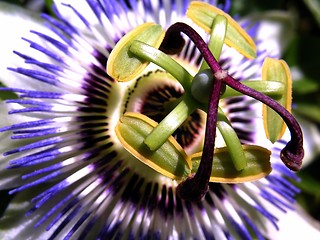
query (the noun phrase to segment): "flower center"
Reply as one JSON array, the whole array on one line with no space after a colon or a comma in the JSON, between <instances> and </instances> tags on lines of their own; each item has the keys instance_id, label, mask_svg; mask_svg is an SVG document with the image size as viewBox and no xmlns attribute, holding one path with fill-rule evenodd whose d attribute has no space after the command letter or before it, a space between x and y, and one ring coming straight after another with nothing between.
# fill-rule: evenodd
<instances>
[{"instance_id":1,"label":"flower center","mask_svg":"<svg viewBox=\"0 0 320 240\"><path fill-rule=\"evenodd\" d=\"M254 164L246 164L250 159L246 156L249 152L261 159L268 155L267 151L253 147L257 151L253 154L252 148L241 144L238 137L227 118L219 107L219 101L225 90L225 85L240 93L254 98L274 110L283 120L291 132L291 140L281 152L281 158L287 167L295 171L300 168L303 156L302 139L302 133L298 123L284 106L263 93L268 91L259 85L263 92L250 88L255 84L242 84L231 76L222 68L218 62L224 42L235 48L245 56L254 57L255 47L253 47L251 38L228 16L207 13L214 18L209 24L210 40L207 44L194 29L185 23L177 23L172 25L164 35L159 27L147 24L141 26L126 35L123 41L120 41L111 54L108 64L108 73L120 81L126 81L140 74L149 62L153 62L179 81L184 90L183 96L174 99L174 104L167 105L162 102L161 104L164 111L171 110L163 119L157 118L158 124L148 120L145 115L130 114L122 119L117 130L118 136L122 139L124 146L142 161L157 170L180 181L177 192L180 197L191 201L200 201L208 190L208 183L218 175L218 170L213 164L215 157L215 149L216 129L218 128L222 135L226 144L224 161L231 164L224 165L226 171L221 179L232 182L231 178L238 178L238 182L256 179L269 173L268 163L257 170L258 160L253 160ZM200 163L197 165L196 157L190 156L183 161L184 155L170 137L186 120L197 109L201 109L207 113L204 143ZM183 49L185 41L181 34L182 32L193 42L200 52L204 60L197 74L193 77L189 72L167 54L177 54ZM191 19L207 28L208 21L202 22L197 15L190 15ZM179 176L175 176L175 164L189 167L183 168ZM279 72L279 76L285 75L285 81L288 75L282 67L277 67L275 71ZM280 76L278 92L281 96L285 94L281 88L283 78ZM274 65L278 66L278 60L271 64L266 64L267 68L273 68L269 72L273 72ZM275 135L280 136L281 129L277 129ZM149 101L160 93L155 93L151 98L149 94ZM180 160L171 159L178 154ZM117 66L129 66L118 70ZM167 159L168 165L164 163L162 157ZM140 138L139 145L133 140ZM164 39L159 45L159 39ZM170 148L164 147L168 145L172 146ZM192 168L196 168L195 174ZM147 114L141 110L140 113ZM190 166L190 173L187 172ZM245 176L241 181L241 176Z\"/></svg>"},{"instance_id":2,"label":"flower center","mask_svg":"<svg viewBox=\"0 0 320 240\"><path fill-rule=\"evenodd\" d=\"M163 71L155 70L156 71L149 72L137 79L133 89L130 90L130 94L126 100L127 104L124 112L135 112L140 113L159 123L178 105L184 93L184 90L181 86L178 81L174 79L171 75ZM197 109L171 134L189 155L198 151L203 140L206 114L201 110Z\"/></svg>"}]
</instances>

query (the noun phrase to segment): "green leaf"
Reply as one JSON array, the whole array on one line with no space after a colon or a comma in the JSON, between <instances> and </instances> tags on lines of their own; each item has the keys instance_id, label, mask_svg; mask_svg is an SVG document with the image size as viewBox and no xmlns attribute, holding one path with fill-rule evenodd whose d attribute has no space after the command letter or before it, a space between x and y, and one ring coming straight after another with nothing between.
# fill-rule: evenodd
<instances>
[{"instance_id":1,"label":"green leaf","mask_svg":"<svg viewBox=\"0 0 320 240\"><path fill-rule=\"evenodd\" d=\"M10 91L0 91L0 100L12 99L16 99L17 97L18 96L14 93ZM0 81L0 87L4 87L4 86Z\"/></svg>"},{"instance_id":2,"label":"green leaf","mask_svg":"<svg viewBox=\"0 0 320 240\"><path fill-rule=\"evenodd\" d=\"M131 31L124 36L117 44L112 51L109 57L107 64L107 73L112 77L118 81L128 81L138 77L141 72L146 68L149 62L138 58L132 53L129 50L131 46L134 41L140 41L145 43L156 48L159 47L164 37L165 33L161 26L153 23L144 23Z\"/></svg>"},{"instance_id":3,"label":"green leaf","mask_svg":"<svg viewBox=\"0 0 320 240\"><path fill-rule=\"evenodd\" d=\"M293 86L292 86L294 95L295 94L299 94L300 95L314 93L320 89L320 86L316 79L307 78L303 78L295 81L293 81Z\"/></svg>"},{"instance_id":4,"label":"green leaf","mask_svg":"<svg viewBox=\"0 0 320 240\"><path fill-rule=\"evenodd\" d=\"M285 54L284 58L288 63L289 66L294 66L299 68L303 75L307 77L311 80L313 79L316 80L315 82L319 83L320 73L319 68L320 70L320 62L318 59L320 54L320 50L319 46L320 38L318 35L301 34L298 36L296 36L289 46L289 47Z\"/></svg>"},{"instance_id":5,"label":"green leaf","mask_svg":"<svg viewBox=\"0 0 320 240\"><path fill-rule=\"evenodd\" d=\"M46 9L49 13L50 12L51 15L54 15L54 11L52 9L53 3L54 5L54 0L45 0L45 3Z\"/></svg>"},{"instance_id":6,"label":"green leaf","mask_svg":"<svg viewBox=\"0 0 320 240\"><path fill-rule=\"evenodd\" d=\"M162 174L172 179L181 180L189 176L191 169L191 162L187 160L187 156L183 149L171 135L163 145L155 151L151 151L144 143L145 138L149 135L152 130L156 127L157 123L141 114L135 113L127 113L121 118L116 127L116 133L120 141L125 149L142 162Z\"/></svg>"},{"instance_id":7,"label":"green leaf","mask_svg":"<svg viewBox=\"0 0 320 240\"><path fill-rule=\"evenodd\" d=\"M264 61L262 69L262 79L266 81L278 81L284 85L284 89L283 93L281 97L275 100L280 104L290 112L291 112L292 92L292 84L290 71L288 66L285 61L276 59L266 58ZM264 126L267 138L273 143L282 137L284 133L286 128L286 124L278 114L273 110L265 105L263 105L263 118Z\"/></svg>"},{"instance_id":8,"label":"green leaf","mask_svg":"<svg viewBox=\"0 0 320 240\"><path fill-rule=\"evenodd\" d=\"M256 57L256 47L254 42L251 38L232 17L218 8L206 3L200 2L194 1L196 2L191 2L186 14L190 18L198 25L203 28L207 32L210 34L214 19L219 15L226 17L228 21L225 42L228 46L232 47L238 51L247 58L252 59Z\"/></svg>"},{"instance_id":9,"label":"green leaf","mask_svg":"<svg viewBox=\"0 0 320 240\"><path fill-rule=\"evenodd\" d=\"M312 195L316 195L320 197L320 181L306 173L302 173L298 175L300 177L302 181L296 183L297 186L303 191L307 193Z\"/></svg>"},{"instance_id":10,"label":"green leaf","mask_svg":"<svg viewBox=\"0 0 320 240\"><path fill-rule=\"evenodd\" d=\"M315 18L319 26L320 26L320 1L318 0L304 0L305 3Z\"/></svg>"},{"instance_id":11,"label":"green leaf","mask_svg":"<svg viewBox=\"0 0 320 240\"><path fill-rule=\"evenodd\" d=\"M298 103L300 104L297 104L294 110L295 113L298 114L302 115L307 118L312 119L312 120L317 122L320 123L320 109L318 104Z\"/></svg>"},{"instance_id":12,"label":"green leaf","mask_svg":"<svg viewBox=\"0 0 320 240\"><path fill-rule=\"evenodd\" d=\"M0 100L12 99L16 99L17 97L17 95L11 91L0 91ZM0 82L0 87L5 87L5 85Z\"/></svg>"},{"instance_id":13,"label":"green leaf","mask_svg":"<svg viewBox=\"0 0 320 240\"><path fill-rule=\"evenodd\" d=\"M212 170L210 182L231 183L239 183L257 180L262 178L268 175L271 171L270 157L271 153L270 151L262 147L253 145L243 145L244 154L246 159L247 164L245 168L241 171L235 169L231 155L226 147L222 148L215 149L214 154ZM196 173L200 163L201 159L202 153L197 153L190 156L192 163L192 173Z\"/></svg>"}]
</instances>

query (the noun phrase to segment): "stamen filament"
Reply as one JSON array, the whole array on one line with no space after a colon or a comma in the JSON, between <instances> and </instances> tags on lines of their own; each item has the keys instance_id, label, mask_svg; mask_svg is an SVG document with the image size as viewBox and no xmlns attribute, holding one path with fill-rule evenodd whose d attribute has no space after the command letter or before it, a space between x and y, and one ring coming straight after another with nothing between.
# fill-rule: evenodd
<instances>
[{"instance_id":1,"label":"stamen filament","mask_svg":"<svg viewBox=\"0 0 320 240\"><path fill-rule=\"evenodd\" d=\"M230 123L223 113L223 119L220 120L221 116L217 123L217 126L225 142L232 160L232 162L236 170L240 171L244 169L247 165L246 157L244 152L240 141L235 131L232 127ZM222 111L221 108L220 111Z\"/></svg>"},{"instance_id":2,"label":"stamen filament","mask_svg":"<svg viewBox=\"0 0 320 240\"><path fill-rule=\"evenodd\" d=\"M129 51L131 52L138 57L150 62L152 62L157 65L159 66L169 73L176 79L180 82L184 89L190 89L192 79L193 79L192 75L183 67L178 63L172 59L172 58L165 54L161 51L151 46L140 41L135 40L131 45Z\"/></svg>"},{"instance_id":3,"label":"stamen filament","mask_svg":"<svg viewBox=\"0 0 320 240\"><path fill-rule=\"evenodd\" d=\"M228 21L227 23L227 18L221 15L217 15L213 21L211 31L210 38L208 43L208 47L213 55L217 61L219 61L222 50L222 49L226 35ZM207 61L203 61L199 71L209 68Z\"/></svg>"},{"instance_id":4,"label":"stamen filament","mask_svg":"<svg viewBox=\"0 0 320 240\"><path fill-rule=\"evenodd\" d=\"M178 105L160 122L146 138L144 142L149 148L150 150L154 151L158 149L163 143L167 141L168 137L172 135L177 128L182 124L197 107L194 103L190 96L184 95L184 96Z\"/></svg>"},{"instance_id":5,"label":"stamen filament","mask_svg":"<svg viewBox=\"0 0 320 240\"><path fill-rule=\"evenodd\" d=\"M251 80L250 80L246 80L241 82L242 84L247 86L250 88L254 89L259 92L271 97L274 99L280 98L284 90L284 84L280 82L274 81ZM243 95L243 94L230 87L227 87L224 93L222 94L221 98L225 98L239 96Z\"/></svg>"}]
</instances>

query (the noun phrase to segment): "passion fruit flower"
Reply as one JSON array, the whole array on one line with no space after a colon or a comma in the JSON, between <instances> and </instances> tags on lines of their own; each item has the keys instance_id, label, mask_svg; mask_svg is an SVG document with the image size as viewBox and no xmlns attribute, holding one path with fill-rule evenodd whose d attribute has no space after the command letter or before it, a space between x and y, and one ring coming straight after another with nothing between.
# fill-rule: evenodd
<instances>
[{"instance_id":1,"label":"passion fruit flower","mask_svg":"<svg viewBox=\"0 0 320 240\"><path fill-rule=\"evenodd\" d=\"M280 162L280 152L289 140L282 139L272 144L264 136L260 105L251 98L237 93L227 88L219 103L221 114L213 113L222 122L230 123L236 135L230 138L258 151L262 155L269 155L267 147L272 151L271 160L273 169L270 175L255 181L248 181L237 176L232 184L221 182L230 176L223 173L219 181L209 183L208 191L200 201L191 201L180 196L176 189L181 181L174 179L178 174L169 169L171 176L162 170L169 164L160 165L158 161L149 165L138 155L131 154L134 147L121 138L116 133L116 125L126 120L124 113L135 112L139 130L156 129L171 110L179 106L179 101L186 94L185 89L166 69L150 65L130 82L120 83L105 72L110 53L123 36L146 22L160 24L164 30L178 21L187 23L208 40L208 35L193 23L185 14L189 5L188 1L77 1L62 4L58 0L53 7L56 18L46 15L41 16L47 21L43 23L26 12L1 3L2 18L13 24L22 25L22 33L31 28L31 33L25 33L23 40L30 45L29 50L20 44L8 46L3 52L13 46L17 59L8 54L7 64L13 59L8 71L1 71L1 80L7 87L2 90L15 92L19 97L6 101L1 107L1 163L0 186L14 196L0 222L1 239L111 239L115 238L130 239L185 239L274 238L275 230L283 234L287 230L279 220L288 215L291 221L299 222L299 229L290 229L291 233L299 234L304 229L303 236L317 237L319 233L301 217L294 202L294 195L300 191L289 182L298 178ZM183 157L201 151L205 137L206 117L205 108L208 104L204 101L203 106L187 114L186 118L170 136L163 139ZM262 63L266 57L278 58L278 50L264 45L261 39L257 46L257 57L250 61L230 48L224 47L218 64L237 80L261 79ZM185 45L172 57L194 76L205 63L202 63L204 53L197 50L197 44L185 37ZM227 160L226 169L230 170L236 163L228 156L235 150L225 145L226 133L218 123L215 159L219 158L219 151L228 155L221 160ZM261 84L254 82L247 84L268 94L270 83ZM244 154L252 154L254 164L258 163L255 153L249 152L243 146ZM189 168L196 170L199 161L195 160ZM255 37L255 29L250 27L251 36ZM241 166L239 171L246 170L248 166ZM269 171L259 170L264 176ZM167 147L163 153L172 153ZM19 20L14 15L25 16ZM147 160L153 160L153 156L147 156ZM274 92L284 91L277 87ZM8 29L7 40L11 36ZM203 100L193 100L199 104ZM147 53L138 49L142 55Z\"/></svg>"}]
</instances>

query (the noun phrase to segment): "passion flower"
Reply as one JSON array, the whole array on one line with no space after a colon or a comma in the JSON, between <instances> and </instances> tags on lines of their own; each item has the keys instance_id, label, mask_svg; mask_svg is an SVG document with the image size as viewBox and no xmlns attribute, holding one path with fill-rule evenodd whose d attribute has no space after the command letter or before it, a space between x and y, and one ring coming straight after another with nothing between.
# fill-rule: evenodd
<instances>
[{"instance_id":1,"label":"passion flower","mask_svg":"<svg viewBox=\"0 0 320 240\"><path fill-rule=\"evenodd\" d=\"M211 108L212 96L204 96L208 101L199 101L190 90L196 74L214 64L227 71L219 72L221 76L231 76L259 92L275 97L283 95L283 84L266 77L268 81L245 81L261 79L262 64L265 57L280 58L261 41L257 45L256 52L257 58L249 61L240 54L251 48L250 44L238 53L226 48L220 49L222 42L215 52L210 40L203 44L218 61L203 61L204 55L197 42L186 37L172 48L172 41L162 41L162 31L157 35L161 41L146 42L145 36L130 43L123 56L130 52L130 56L139 66L139 60L148 67L136 75L128 74L125 79L131 81L119 82L105 71L114 48L130 32L147 22L168 34L170 26L177 22L187 23L205 39L225 39L215 31L207 34L185 17L190 1L122 1L78 0L62 3L56 0L53 9L55 16L42 15L45 21L35 20L29 13L0 2L2 22L20 25L24 33L23 40L30 48L18 44L13 46L16 58L8 57L8 71L0 71L1 80L6 86L0 90L14 92L18 98L9 99L1 105L1 131L0 183L1 189L9 189L9 193L13 198L0 220L0 239L229 239L274 238L274 230L278 230L283 216L293 216L303 228L315 236L320 233L300 217L293 197L300 191L288 180L297 180L296 176L280 162L280 151L287 142L285 138L272 144L259 134L263 129L260 110L255 100L228 87L213 87L219 94L214 98L216 106ZM190 201L177 193L177 187L198 172L204 158L213 163L204 180L206 191L200 201ZM242 146L239 151L245 156L245 164L239 164L239 170L233 168L238 162L232 156L234 145L227 143L229 139L237 139L236 146ZM138 136L142 143L150 136L147 150L138 151L134 136ZM214 14L223 15L218 25L223 27L229 17L214 8L210 30L215 21ZM130 135L121 139L122 130L116 128L124 122ZM206 136L208 118L212 129L218 128L217 134ZM269 163L271 157L272 171L257 166L260 161ZM114 72L123 74L126 69L118 62ZM206 149L202 149L205 138L215 142ZM1 56L11 56L2 45ZM13 34L9 29L3 38L8 38ZM216 120L205 113L211 109ZM147 55L150 49L160 55ZM231 24L237 33L240 28ZM255 38L255 31L251 31L251 37ZM16 16L25 16L17 21ZM156 60L156 65L147 64ZM24 31L31 28L31 34ZM240 45L228 43L232 47ZM204 157L204 153L213 155ZM259 180L252 181L252 176ZM174 153L177 158L172 160Z\"/></svg>"}]
</instances>

